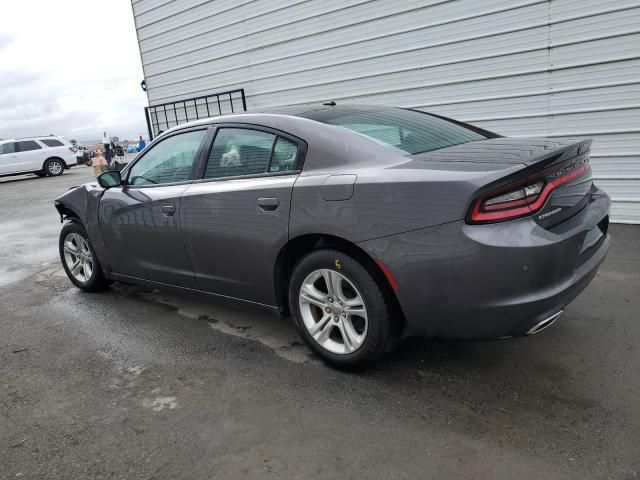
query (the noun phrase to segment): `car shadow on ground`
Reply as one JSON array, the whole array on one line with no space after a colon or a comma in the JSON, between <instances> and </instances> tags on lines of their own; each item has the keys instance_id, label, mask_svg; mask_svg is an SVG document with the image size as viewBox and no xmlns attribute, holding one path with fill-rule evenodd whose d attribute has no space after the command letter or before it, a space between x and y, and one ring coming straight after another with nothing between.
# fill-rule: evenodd
<instances>
[{"instance_id":1,"label":"car shadow on ground","mask_svg":"<svg viewBox=\"0 0 640 480\"><path fill-rule=\"evenodd\" d=\"M282 318L273 311L264 310L240 303L208 296L162 290L116 282L112 287L101 295L76 293L95 304L96 309L111 308L108 304L114 304L124 311L134 312L142 309L157 308L164 313L162 318L170 319L171 325L166 327L172 330L180 329L183 339L193 334L194 342L198 342L191 321L206 325L213 331L262 344L277 355L292 362L323 365L322 361L303 343L291 318ZM393 352L385 356L375 367L356 374L374 376L426 369L447 370L463 372L486 370L490 377L521 362L524 368L531 368L532 362L528 359L529 355L536 356L536 352L544 343L532 337L518 339L498 340L450 340L415 338L404 339ZM544 335L554 337L553 326ZM128 318L137 321L136 317L122 317L118 321L123 322ZM163 321L157 316L152 316L150 320ZM163 343L160 339L154 346L158 347ZM167 349L173 348L169 339ZM134 330L135 326L131 325L125 328Z\"/></svg>"},{"instance_id":2,"label":"car shadow on ground","mask_svg":"<svg viewBox=\"0 0 640 480\"><path fill-rule=\"evenodd\" d=\"M0 184L4 184L20 182L38 179L44 178L48 178L46 177L40 177L34 174L28 174L26 175L13 176L5 177L0 177Z\"/></svg>"}]
</instances>

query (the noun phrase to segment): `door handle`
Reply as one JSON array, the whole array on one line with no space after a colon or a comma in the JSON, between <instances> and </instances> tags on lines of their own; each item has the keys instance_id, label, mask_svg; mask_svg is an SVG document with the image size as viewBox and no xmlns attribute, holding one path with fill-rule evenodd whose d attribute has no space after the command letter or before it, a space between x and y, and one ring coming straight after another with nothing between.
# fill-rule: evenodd
<instances>
[{"instance_id":1,"label":"door handle","mask_svg":"<svg viewBox=\"0 0 640 480\"><path fill-rule=\"evenodd\" d=\"M264 197L258 199L258 204L261 209L265 211L272 211L278 208L279 204L279 199L277 198L264 198Z\"/></svg>"},{"instance_id":2,"label":"door handle","mask_svg":"<svg viewBox=\"0 0 640 480\"><path fill-rule=\"evenodd\" d=\"M164 205L166 206L162 206L161 210L164 215L167 216L173 216L175 213L175 206L173 205Z\"/></svg>"}]
</instances>

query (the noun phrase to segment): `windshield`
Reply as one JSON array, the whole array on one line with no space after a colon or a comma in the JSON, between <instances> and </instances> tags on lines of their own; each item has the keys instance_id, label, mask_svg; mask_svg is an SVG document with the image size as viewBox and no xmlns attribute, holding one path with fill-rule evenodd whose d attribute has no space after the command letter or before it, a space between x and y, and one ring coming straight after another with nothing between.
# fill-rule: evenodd
<instances>
[{"instance_id":1,"label":"windshield","mask_svg":"<svg viewBox=\"0 0 640 480\"><path fill-rule=\"evenodd\" d=\"M340 107L307 112L300 116L321 122L346 128L381 145L395 150L404 155L413 155L461 144L491 138L489 132L482 134L480 129L475 130L442 118L421 112L396 108L388 108L382 107L378 110L360 109L356 107Z\"/></svg>"}]
</instances>

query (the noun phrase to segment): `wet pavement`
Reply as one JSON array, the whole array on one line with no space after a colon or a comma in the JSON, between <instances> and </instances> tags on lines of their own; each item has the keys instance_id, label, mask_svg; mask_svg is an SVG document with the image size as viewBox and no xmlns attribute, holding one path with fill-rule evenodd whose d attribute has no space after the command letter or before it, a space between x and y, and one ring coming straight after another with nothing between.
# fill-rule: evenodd
<instances>
[{"instance_id":1,"label":"wet pavement","mask_svg":"<svg viewBox=\"0 0 640 480\"><path fill-rule=\"evenodd\" d=\"M405 341L393 356L373 370L357 374L342 373L322 365L302 344L289 322L259 311L211 300L116 284L103 294L85 294L73 287L62 272L56 248L60 223L51 200L68 187L91 180L91 168L78 167L57 178L17 177L0 180L0 364L0 478L426 478L487 479L640 478L640 227L612 226L613 248L595 281L569 308L558 323L536 337L490 342Z\"/></svg>"}]
</instances>

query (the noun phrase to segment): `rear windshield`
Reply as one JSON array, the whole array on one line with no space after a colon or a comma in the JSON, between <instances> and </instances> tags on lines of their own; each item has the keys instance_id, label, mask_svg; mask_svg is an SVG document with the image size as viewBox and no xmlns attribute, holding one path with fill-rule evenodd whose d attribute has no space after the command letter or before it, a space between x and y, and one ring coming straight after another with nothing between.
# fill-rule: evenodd
<instances>
[{"instance_id":1,"label":"rear windshield","mask_svg":"<svg viewBox=\"0 0 640 480\"><path fill-rule=\"evenodd\" d=\"M459 124L425 113L397 108L382 108L378 111L341 107L334 109L328 109L306 112L300 116L329 124L343 127L368 138L383 146L393 149L404 155L413 155L474 141L486 139L490 137Z\"/></svg>"}]
</instances>

